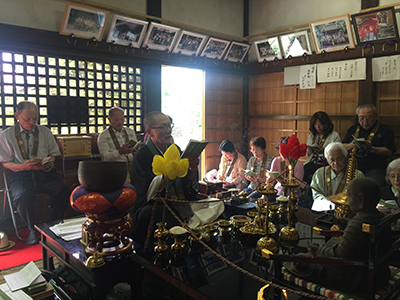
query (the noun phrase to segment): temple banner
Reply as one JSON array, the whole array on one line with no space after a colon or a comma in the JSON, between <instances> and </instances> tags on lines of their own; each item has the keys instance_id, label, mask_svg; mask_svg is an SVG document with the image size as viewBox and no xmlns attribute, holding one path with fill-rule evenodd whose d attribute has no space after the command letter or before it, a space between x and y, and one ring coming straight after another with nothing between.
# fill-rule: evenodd
<instances>
[{"instance_id":1,"label":"temple banner","mask_svg":"<svg viewBox=\"0 0 400 300\"><path fill-rule=\"evenodd\" d=\"M315 89L316 87L316 64L309 64L311 65L306 65L300 66L300 89Z\"/></svg>"},{"instance_id":2,"label":"temple banner","mask_svg":"<svg viewBox=\"0 0 400 300\"><path fill-rule=\"evenodd\" d=\"M350 60L317 64L317 77L318 83L327 82L354 81L355 80L366 80L366 61L365 57L360 59Z\"/></svg>"},{"instance_id":3,"label":"temple banner","mask_svg":"<svg viewBox=\"0 0 400 300\"><path fill-rule=\"evenodd\" d=\"M385 81L396 80L400 79L400 70L399 66L400 62L400 55L396 55L394 56L388 56L376 58L372 58L372 73L373 81Z\"/></svg>"}]
</instances>

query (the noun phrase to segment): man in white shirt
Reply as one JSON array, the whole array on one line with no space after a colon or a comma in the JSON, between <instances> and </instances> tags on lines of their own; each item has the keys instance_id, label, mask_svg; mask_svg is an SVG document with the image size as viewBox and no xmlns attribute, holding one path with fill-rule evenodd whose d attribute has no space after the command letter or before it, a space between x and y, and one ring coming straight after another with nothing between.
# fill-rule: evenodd
<instances>
[{"instance_id":1,"label":"man in white shirt","mask_svg":"<svg viewBox=\"0 0 400 300\"><path fill-rule=\"evenodd\" d=\"M346 146L338 142L333 142L326 147L324 153L329 165L330 166L321 167L314 173L311 184L314 202L313 203L312 210L321 211L333 210L335 208L335 204L328 200L328 197L343 192L347 189L348 183L346 183L347 160L348 152ZM354 178L364 177L364 174L360 170L356 170Z\"/></svg>"},{"instance_id":2,"label":"man in white shirt","mask_svg":"<svg viewBox=\"0 0 400 300\"><path fill-rule=\"evenodd\" d=\"M61 155L58 147L53 135L47 127L36 124L38 119L38 111L37 107L33 102L27 101L21 101L16 108L15 117L19 122L14 126L9 127L0 134L0 161L5 169L9 170L7 176L8 185L11 193L14 206L30 231L30 233L26 241L29 246L38 243L38 237L34 227L34 205L35 195L39 192L44 192L50 195L53 200L51 207L53 220L62 219L64 216L65 209L69 201L70 190L57 176L55 169L53 168L55 157ZM45 158L47 163L43 163Z\"/></svg>"},{"instance_id":3,"label":"man in white shirt","mask_svg":"<svg viewBox=\"0 0 400 300\"><path fill-rule=\"evenodd\" d=\"M98 139L98 147L99 151L103 156L105 161L122 161L127 163L128 169L127 178L127 182L130 182L130 172L131 166L133 159L133 152L134 148L132 144L130 145L129 141L134 141L135 144L137 141L136 132L132 129L124 126L124 113L123 109L116 107L112 107L109 111L108 119L111 125L105 130L99 134Z\"/></svg>"}]
</instances>

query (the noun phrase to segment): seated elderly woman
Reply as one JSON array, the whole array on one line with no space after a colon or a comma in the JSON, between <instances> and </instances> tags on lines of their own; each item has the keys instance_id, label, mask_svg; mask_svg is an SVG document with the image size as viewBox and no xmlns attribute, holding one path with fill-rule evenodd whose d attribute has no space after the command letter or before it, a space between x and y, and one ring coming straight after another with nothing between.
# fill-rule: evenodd
<instances>
[{"instance_id":1,"label":"seated elderly woman","mask_svg":"<svg viewBox=\"0 0 400 300\"><path fill-rule=\"evenodd\" d=\"M266 172L270 169L273 158L267 155L265 151L266 145L266 140L262 137L255 137L250 140L250 151L253 155L249 160L247 164L246 171L250 174L245 176L245 180L243 180L243 184L247 187L243 190L247 192L257 189L265 180L266 176ZM260 194L254 190L248 197L255 198L260 197Z\"/></svg>"},{"instance_id":2,"label":"seated elderly woman","mask_svg":"<svg viewBox=\"0 0 400 300\"><path fill-rule=\"evenodd\" d=\"M389 163L386 170L386 179L387 181L390 185L385 186L381 188L381 199L386 200L396 200L398 206L400 207L400 199L399 195L400 187L400 158L399 158Z\"/></svg>"},{"instance_id":3,"label":"seated elderly woman","mask_svg":"<svg viewBox=\"0 0 400 300\"><path fill-rule=\"evenodd\" d=\"M240 187L240 185L244 176L244 169L247 163L246 159L243 155L236 151L232 142L228 140L225 140L221 142L219 149L222 154L218 172L215 178L224 182L223 187L229 188Z\"/></svg>"},{"instance_id":4,"label":"seated elderly woman","mask_svg":"<svg viewBox=\"0 0 400 300\"><path fill-rule=\"evenodd\" d=\"M314 202L311 210L320 211L334 210L335 206L327 197L343 192L347 189L346 177L347 167L346 169L348 158L347 160L348 153L347 148L341 143L335 142L329 144L325 149L324 153L329 165L318 169L313 176L311 184ZM364 174L360 171L356 169L354 178L364 177Z\"/></svg>"},{"instance_id":5,"label":"seated elderly woman","mask_svg":"<svg viewBox=\"0 0 400 300\"><path fill-rule=\"evenodd\" d=\"M284 170L288 170L289 163L287 159L283 158L282 153L281 155L280 148L281 144L287 144L289 139L288 135L283 137L281 137L277 144L276 149L279 150L280 156L275 158L274 159L271 165L271 167L270 171L273 172L277 172L282 173L286 171ZM295 177L300 180L303 180L304 171L303 164L301 161L297 161L293 171ZM275 189L278 191L277 195L285 195L285 193L284 189L281 184L281 179L277 177L277 181L275 185ZM304 185L302 183L297 189L297 194L300 195L301 193L301 189ZM286 174L282 176L287 176L287 172Z\"/></svg>"}]
</instances>

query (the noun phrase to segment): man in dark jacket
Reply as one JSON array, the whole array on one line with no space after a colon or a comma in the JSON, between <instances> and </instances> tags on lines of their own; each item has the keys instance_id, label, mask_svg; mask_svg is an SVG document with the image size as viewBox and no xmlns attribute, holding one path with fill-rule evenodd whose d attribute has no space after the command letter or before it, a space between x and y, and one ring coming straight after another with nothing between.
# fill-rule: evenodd
<instances>
[{"instance_id":1,"label":"man in dark jacket","mask_svg":"<svg viewBox=\"0 0 400 300\"><path fill-rule=\"evenodd\" d=\"M376 206L380 199L380 189L377 183L369 177L352 179L347 189L350 208L357 215L349 220L345 229L343 237L330 239L325 245L319 246L311 246L306 256L331 257L349 260L368 261L370 237L369 234L362 231L362 224L378 225L384 215L376 210ZM343 266L333 265L311 264L302 263L297 265L288 263L284 265L292 272L298 276L302 275L295 271L304 270L305 278L328 287L338 289L342 291L360 291L365 290L365 284L367 281L367 268L356 266ZM387 263L381 263L375 271L377 280L377 287L384 285L388 280L390 276L390 271ZM378 253L385 253L390 247L391 241L390 230L382 232L387 236L380 238L383 242L378 245Z\"/></svg>"}]
</instances>

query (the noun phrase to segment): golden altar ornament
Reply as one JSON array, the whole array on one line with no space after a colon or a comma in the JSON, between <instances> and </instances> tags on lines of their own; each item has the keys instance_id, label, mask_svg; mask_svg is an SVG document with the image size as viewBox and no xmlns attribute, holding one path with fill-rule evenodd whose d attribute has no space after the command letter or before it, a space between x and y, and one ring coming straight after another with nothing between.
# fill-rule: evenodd
<instances>
[{"instance_id":1,"label":"golden altar ornament","mask_svg":"<svg viewBox=\"0 0 400 300\"><path fill-rule=\"evenodd\" d=\"M279 235L280 240L282 245L286 247L290 250L290 249L298 244L299 240L299 234L296 229L292 227L292 220L294 212L295 206L295 202L297 199L295 188L299 187L299 183L296 181L289 175L289 177L285 179L282 183L282 187L290 189L289 193L288 204L288 211L287 213L288 225L282 228ZM291 168L289 168L289 174L291 173Z\"/></svg>"},{"instance_id":2,"label":"golden altar ornament","mask_svg":"<svg viewBox=\"0 0 400 300\"><path fill-rule=\"evenodd\" d=\"M264 218L265 236L260 238L257 242L256 246L256 250L260 253L265 249L275 253L278 251L278 246L275 240L269 236L269 232L270 232L269 228L273 226L276 233L276 228L274 224L269 221L269 201L268 197L271 195L276 195L277 191L269 181L269 175L267 171L266 178L266 182L257 190L262 196L263 194L263 199L262 199L265 204L266 209ZM259 202L262 203L261 201L256 201L259 206ZM261 206L260 208L260 214L261 212ZM254 222L256 223L256 217Z\"/></svg>"}]
</instances>

